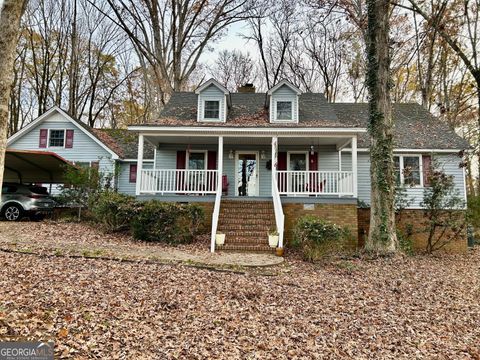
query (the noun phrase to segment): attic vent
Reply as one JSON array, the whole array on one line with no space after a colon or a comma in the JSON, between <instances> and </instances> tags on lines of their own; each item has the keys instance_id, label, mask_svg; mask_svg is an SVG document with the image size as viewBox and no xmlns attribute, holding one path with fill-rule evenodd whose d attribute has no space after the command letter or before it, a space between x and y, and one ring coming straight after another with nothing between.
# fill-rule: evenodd
<instances>
[{"instance_id":1,"label":"attic vent","mask_svg":"<svg viewBox=\"0 0 480 360\"><path fill-rule=\"evenodd\" d=\"M237 88L238 93L255 93L256 90L253 84L251 83L246 83L246 84Z\"/></svg>"}]
</instances>

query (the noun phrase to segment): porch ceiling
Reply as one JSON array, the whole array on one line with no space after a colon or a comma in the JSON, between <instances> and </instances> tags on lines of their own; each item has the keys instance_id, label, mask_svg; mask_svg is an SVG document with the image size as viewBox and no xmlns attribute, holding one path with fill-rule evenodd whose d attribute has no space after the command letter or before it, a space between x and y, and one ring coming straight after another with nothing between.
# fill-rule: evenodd
<instances>
[{"instance_id":1,"label":"porch ceiling","mask_svg":"<svg viewBox=\"0 0 480 360\"><path fill-rule=\"evenodd\" d=\"M315 136L307 137L284 137L278 136L278 145L303 145L307 146L312 145L318 146L325 145L334 145L338 148L342 147L350 141L351 137L349 136L343 136L337 137L333 136L329 137L319 137ZM150 136L148 135L144 138L155 146L163 144L190 144L194 145L213 144L218 144L218 137L194 136ZM224 136L223 140L225 145L271 145L271 136L257 137L253 136L237 137L232 137Z\"/></svg>"}]
</instances>

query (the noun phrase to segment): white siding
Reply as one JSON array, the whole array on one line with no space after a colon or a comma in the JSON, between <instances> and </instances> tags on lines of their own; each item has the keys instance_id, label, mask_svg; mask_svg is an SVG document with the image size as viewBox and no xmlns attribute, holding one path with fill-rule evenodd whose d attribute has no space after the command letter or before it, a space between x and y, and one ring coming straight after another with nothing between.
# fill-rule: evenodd
<instances>
[{"instance_id":1,"label":"white siding","mask_svg":"<svg viewBox=\"0 0 480 360\"><path fill-rule=\"evenodd\" d=\"M440 154L435 155L442 169L448 174L454 176L455 187L461 197L465 198L464 178L463 169L459 167L460 160L456 154ZM368 153L358 153L358 199L368 204L371 202L370 191L371 184L370 179L370 161ZM420 208L423 200L424 191L424 187L414 187L416 188L406 187L407 200L410 202L409 208Z\"/></svg>"}]
</instances>

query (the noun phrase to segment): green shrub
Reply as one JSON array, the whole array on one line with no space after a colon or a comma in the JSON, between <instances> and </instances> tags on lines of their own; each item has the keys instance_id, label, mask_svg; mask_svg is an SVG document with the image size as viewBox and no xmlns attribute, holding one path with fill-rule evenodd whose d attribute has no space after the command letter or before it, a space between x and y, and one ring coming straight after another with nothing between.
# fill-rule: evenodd
<instances>
[{"instance_id":1,"label":"green shrub","mask_svg":"<svg viewBox=\"0 0 480 360\"><path fill-rule=\"evenodd\" d=\"M142 204L141 210L134 216L131 227L134 238L146 241L155 241L173 244L184 243L192 241L204 219L204 213L202 208L194 205L184 205L172 203L163 203L155 200L151 200Z\"/></svg>"},{"instance_id":2,"label":"green shrub","mask_svg":"<svg viewBox=\"0 0 480 360\"><path fill-rule=\"evenodd\" d=\"M111 232L120 231L128 229L133 218L139 211L141 207L139 203L137 203L134 197L112 191L105 191L100 193L96 201L90 208L96 222L100 223L105 229L107 231Z\"/></svg>"},{"instance_id":3,"label":"green shrub","mask_svg":"<svg viewBox=\"0 0 480 360\"><path fill-rule=\"evenodd\" d=\"M318 260L326 256L344 251L347 243L351 236L349 230L336 225L311 215L300 217L297 222L294 229L294 245L300 248L305 259L309 261L313 261Z\"/></svg>"}]
</instances>

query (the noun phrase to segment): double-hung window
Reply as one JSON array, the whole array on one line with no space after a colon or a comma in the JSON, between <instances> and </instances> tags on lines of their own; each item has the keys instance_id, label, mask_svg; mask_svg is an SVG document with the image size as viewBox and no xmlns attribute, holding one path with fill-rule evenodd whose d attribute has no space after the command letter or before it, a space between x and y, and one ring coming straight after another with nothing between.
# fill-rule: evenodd
<instances>
[{"instance_id":1,"label":"double-hung window","mask_svg":"<svg viewBox=\"0 0 480 360\"><path fill-rule=\"evenodd\" d=\"M219 120L220 118L220 101L216 100L205 100L204 103L204 119L207 120Z\"/></svg>"},{"instance_id":2,"label":"double-hung window","mask_svg":"<svg viewBox=\"0 0 480 360\"><path fill-rule=\"evenodd\" d=\"M65 130L58 130L52 129L50 130L49 131L49 147L64 147L65 143Z\"/></svg>"},{"instance_id":3,"label":"double-hung window","mask_svg":"<svg viewBox=\"0 0 480 360\"><path fill-rule=\"evenodd\" d=\"M403 185L413 187L417 187L422 185L422 159L421 155L398 155L394 157L394 164L396 180L397 186Z\"/></svg>"},{"instance_id":4,"label":"double-hung window","mask_svg":"<svg viewBox=\"0 0 480 360\"><path fill-rule=\"evenodd\" d=\"M276 120L279 121L287 121L292 120L293 110L292 112L293 106L292 101L281 101L277 100L276 103Z\"/></svg>"}]
</instances>

